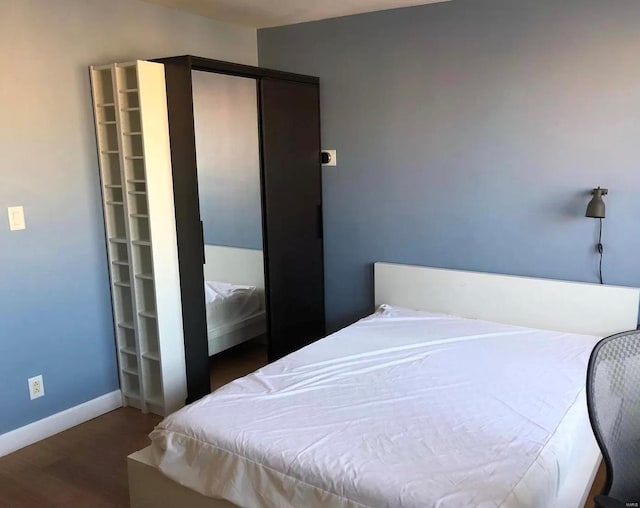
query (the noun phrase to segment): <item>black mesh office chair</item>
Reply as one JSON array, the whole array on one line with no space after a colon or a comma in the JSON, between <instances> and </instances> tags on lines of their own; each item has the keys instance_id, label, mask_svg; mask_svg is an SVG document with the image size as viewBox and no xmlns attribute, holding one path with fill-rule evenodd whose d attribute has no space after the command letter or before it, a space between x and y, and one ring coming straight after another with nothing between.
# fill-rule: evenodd
<instances>
[{"instance_id":1,"label":"black mesh office chair","mask_svg":"<svg viewBox=\"0 0 640 508\"><path fill-rule=\"evenodd\" d=\"M587 401L590 421L606 465L607 479L602 495L596 496L596 505L603 508L614 508L632 506L640 506L640 497L640 331L629 331L610 336L600 341L593 350L589 362L587 376Z\"/></svg>"}]
</instances>

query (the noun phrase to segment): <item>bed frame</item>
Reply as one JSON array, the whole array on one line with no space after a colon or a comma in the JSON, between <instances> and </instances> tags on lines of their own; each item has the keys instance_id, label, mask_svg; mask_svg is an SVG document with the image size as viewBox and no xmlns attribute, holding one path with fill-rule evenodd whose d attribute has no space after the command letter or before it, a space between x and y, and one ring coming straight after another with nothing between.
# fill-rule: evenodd
<instances>
[{"instance_id":1,"label":"bed frame","mask_svg":"<svg viewBox=\"0 0 640 508\"><path fill-rule=\"evenodd\" d=\"M205 263L203 270L205 279L238 284L256 286L261 302L264 302L265 289L263 251L259 250L212 245L205 245ZM221 326L214 334L208 332L208 347L210 356L262 335L266 334L266 314L263 310L235 323Z\"/></svg>"},{"instance_id":2,"label":"bed frame","mask_svg":"<svg viewBox=\"0 0 640 508\"><path fill-rule=\"evenodd\" d=\"M375 263L375 304L385 303L416 309L543 329L602 336L637 328L640 289L561 281L383 263ZM163 475L153 465L151 446L128 456L128 463L131 508L157 508L181 506L196 508L232 508L236 506L226 501L205 497L174 482ZM583 508L601 460L600 453L592 433L582 437L591 441L573 460L575 467L564 481L555 505L548 508Z\"/></svg>"},{"instance_id":3,"label":"bed frame","mask_svg":"<svg viewBox=\"0 0 640 508\"><path fill-rule=\"evenodd\" d=\"M266 324L266 312L261 310L239 321L223 325L216 329L208 331L208 346L209 356L211 356L245 342L262 336L266 345L266 339L265 335L267 331Z\"/></svg>"},{"instance_id":4,"label":"bed frame","mask_svg":"<svg viewBox=\"0 0 640 508\"><path fill-rule=\"evenodd\" d=\"M535 328L604 337L622 331L636 329L638 322L638 306L640 289L634 288L466 271L453 270L386 263L375 263L374 268L376 306L383 303L439 313Z\"/></svg>"},{"instance_id":5,"label":"bed frame","mask_svg":"<svg viewBox=\"0 0 640 508\"><path fill-rule=\"evenodd\" d=\"M203 268L204 276L205 280L213 280L231 283L255 286L263 292L265 287L264 278L264 271L263 250L230 247L205 244L205 264Z\"/></svg>"}]
</instances>

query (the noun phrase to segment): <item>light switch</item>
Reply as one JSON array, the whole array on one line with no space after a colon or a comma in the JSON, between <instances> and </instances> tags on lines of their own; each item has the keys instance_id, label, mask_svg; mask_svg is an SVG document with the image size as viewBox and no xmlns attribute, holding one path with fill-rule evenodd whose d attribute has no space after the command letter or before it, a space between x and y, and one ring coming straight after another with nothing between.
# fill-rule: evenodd
<instances>
[{"instance_id":1,"label":"light switch","mask_svg":"<svg viewBox=\"0 0 640 508\"><path fill-rule=\"evenodd\" d=\"M12 231L25 230L26 226L23 207L21 206L15 206L13 207L8 207L8 213L10 229Z\"/></svg>"}]
</instances>

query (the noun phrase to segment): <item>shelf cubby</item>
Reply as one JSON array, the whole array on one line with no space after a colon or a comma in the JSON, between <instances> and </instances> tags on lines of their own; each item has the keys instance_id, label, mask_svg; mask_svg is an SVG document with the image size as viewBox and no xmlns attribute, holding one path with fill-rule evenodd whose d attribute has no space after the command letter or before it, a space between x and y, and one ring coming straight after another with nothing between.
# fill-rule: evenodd
<instances>
[{"instance_id":1,"label":"shelf cubby","mask_svg":"<svg viewBox=\"0 0 640 508\"><path fill-rule=\"evenodd\" d=\"M145 173L144 161L141 157L141 159L126 159L126 176L127 180L144 181L146 182Z\"/></svg>"},{"instance_id":2,"label":"shelf cubby","mask_svg":"<svg viewBox=\"0 0 640 508\"><path fill-rule=\"evenodd\" d=\"M112 235L110 239L110 243L125 243L120 240L126 240L127 232L126 218L124 213L122 201L119 201L120 205L117 205L118 201L110 201L108 197L106 203L108 205L105 211L105 219L110 229L109 234ZM122 196L118 199L122 200Z\"/></svg>"},{"instance_id":3,"label":"shelf cubby","mask_svg":"<svg viewBox=\"0 0 640 508\"><path fill-rule=\"evenodd\" d=\"M134 264L136 268L135 273L153 273L153 262L151 250L145 246L138 246L133 252Z\"/></svg>"},{"instance_id":4,"label":"shelf cubby","mask_svg":"<svg viewBox=\"0 0 640 508\"><path fill-rule=\"evenodd\" d=\"M139 95L137 89L133 88L131 89L123 90L119 90L119 94L121 109L125 111L140 111L140 106Z\"/></svg>"},{"instance_id":5,"label":"shelf cubby","mask_svg":"<svg viewBox=\"0 0 640 508\"><path fill-rule=\"evenodd\" d=\"M122 184L118 183L119 184L111 184L105 185L107 191L107 195L112 201L119 202L124 202L124 195L123 191Z\"/></svg>"},{"instance_id":6,"label":"shelf cubby","mask_svg":"<svg viewBox=\"0 0 640 508\"><path fill-rule=\"evenodd\" d=\"M140 112L140 108L122 108L120 111L120 115L122 119L122 132L142 132L142 125ZM140 136L127 136L127 138L132 139L140 138Z\"/></svg>"},{"instance_id":7,"label":"shelf cubby","mask_svg":"<svg viewBox=\"0 0 640 508\"><path fill-rule=\"evenodd\" d=\"M140 379L139 375L133 375L126 371L122 370L123 389L125 396L140 399L141 397L141 386Z\"/></svg>"},{"instance_id":8,"label":"shelf cubby","mask_svg":"<svg viewBox=\"0 0 640 508\"><path fill-rule=\"evenodd\" d=\"M141 343L142 349L142 356L145 357L159 360L160 356L159 339L157 324L157 319L148 317L142 316L141 317L145 318L140 320L142 334L141 335L142 339Z\"/></svg>"},{"instance_id":9,"label":"shelf cubby","mask_svg":"<svg viewBox=\"0 0 640 508\"><path fill-rule=\"evenodd\" d=\"M129 280L122 281L114 280L113 282L116 295L118 297L119 301L117 316L119 322L132 322L135 311L133 304L132 292L131 292Z\"/></svg>"},{"instance_id":10,"label":"shelf cubby","mask_svg":"<svg viewBox=\"0 0 640 508\"><path fill-rule=\"evenodd\" d=\"M113 69L109 68L104 68L100 69L94 69L92 74L94 89L94 104L98 105L101 104L110 103L114 104L114 99L115 97L113 83Z\"/></svg>"},{"instance_id":11,"label":"shelf cubby","mask_svg":"<svg viewBox=\"0 0 640 508\"><path fill-rule=\"evenodd\" d=\"M120 366L123 371L131 375L138 375L139 371L137 359L137 356L124 353L125 354L121 354L120 362L121 360Z\"/></svg>"},{"instance_id":12,"label":"shelf cubby","mask_svg":"<svg viewBox=\"0 0 640 508\"><path fill-rule=\"evenodd\" d=\"M143 358L142 368L144 377L149 381L146 385L145 392L145 398L151 405L160 406L163 404L163 388L161 366L160 362L147 358Z\"/></svg>"},{"instance_id":13,"label":"shelf cubby","mask_svg":"<svg viewBox=\"0 0 640 508\"><path fill-rule=\"evenodd\" d=\"M109 244L109 257L112 264L116 265L120 264L124 264L129 265L129 260L128 249L126 243L122 243L112 242L110 239Z\"/></svg>"},{"instance_id":14,"label":"shelf cubby","mask_svg":"<svg viewBox=\"0 0 640 508\"><path fill-rule=\"evenodd\" d=\"M150 234L149 220L145 218L139 218L131 220L131 231L132 237L136 238L136 240L150 242L151 239Z\"/></svg>"},{"instance_id":15,"label":"shelf cubby","mask_svg":"<svg viewBox=\"0 0 640 508\"><path fill-rule=\"evenodd\" d=\"M125 153L128 157L132 156L137 157L143 156L143 151L142 136L124 136L123 141L123 149Z\"/></svg>"},{"instance_id":16,"label":"shelf cubby","mask_svg":"<svg viewBox=\"0 0 640 508\"><path fill-rule=\"evenodd\" d=\"M130 274L129 265L116 264L112 269L112 275L116 281L113 283L119 282L123 282L130 283Z\"/></svg>"},{"instance_id":17,"label":"shelf cubby","mask_svg":"<svg viewBox=\"0 0 640 508\"><path fill-rule=\"evenodd\" d=\"M102 134L104 139L102 145L102 152L107 154L119 155L119 148L117 128L116 124L105 123L102 127Z\"/></svg>"},{"instance_id":18,"label":"shelf cubby","mask_svg":"<svg viewBox=\"0 0 640 508\"><path fill-rule=\"evenodd\" d=\"M126 63L122 64L118 64L117 69L119 76L118 85L118 89L121 90L138 89L138 80L137 65L134 63L131 64Z\"/></svg>"},{"instance_id":19,"label":"shelf cubby","mask_svg":"<svg viewBox=\"0 0 640 508\"><path fill-rule=\"evenodd\" d=\"M146 194L133 194L128 191L127 196L129 204L130 214L139 214L148 215L148 203Z\"/></svg>"},{"instance_id":20,"label":"shelf cubby","mask_svg":"<svg viewBox=\"0 0 640 508\"><path fill-rule=\"evenodd\" d=\"M154 318L156 311L156 301L154 285L154 281L146 279L137 279L136 283L137 295L137 300L139 312L145 312L149 315L153 314Z\"/></svg>"},{"instance_id":21,"label":"shelf cubby","mask_svg":"<svg viewBox=\"0 0 640 508\"><path fill-rule=\"evenodd\" d=\"M126 351L133 351L133 356L136 357L136 339L135 334L133 330L125 327L117 327L117 331L119 344L120 348Z\"/></svg>"},{"instance_id":22,"label":"shelf cubby","mask_svg":"<svg viewBox=\"0 0 640 508\"><path fill-rule=\"evenodd\" d=\"M103 181L104 185L122 185L122 184L119 154L101 154L101 163L103 174Z\"/></svg>"}]
</instances>

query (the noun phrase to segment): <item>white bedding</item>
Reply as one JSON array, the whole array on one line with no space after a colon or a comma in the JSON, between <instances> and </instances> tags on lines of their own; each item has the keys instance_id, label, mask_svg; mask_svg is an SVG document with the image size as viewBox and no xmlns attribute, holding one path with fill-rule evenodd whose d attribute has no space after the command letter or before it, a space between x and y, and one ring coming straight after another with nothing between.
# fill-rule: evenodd
<instances>
[{"instance_id":1,"label":"white bedding","mask_svg":"<svg viewBox=\"0 0 640 508\"><path fill-rule=\"evenodd\" d=\"M438 507L550 507L583 436L590 432L583 390L587 358L598 338L436 315L383 306L376 314L234 382L165 419L151 434L155 464L166 476L201 493L247 507Z\"/></svg>"},{"instance_id":2,"label":"white bedding","mask_svg":"<svg viewBox=\"0 0 640 508\"><path fill-rule=\"evenodd\" d=\"M262 310L261 298L255 286L241 285L215 281L205 281L205 298L207 314L207 326L208 332L214 334L223 328L227 329L229 325L238 323L254 315Z\"/></svg>"}]
</instances>

